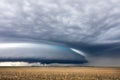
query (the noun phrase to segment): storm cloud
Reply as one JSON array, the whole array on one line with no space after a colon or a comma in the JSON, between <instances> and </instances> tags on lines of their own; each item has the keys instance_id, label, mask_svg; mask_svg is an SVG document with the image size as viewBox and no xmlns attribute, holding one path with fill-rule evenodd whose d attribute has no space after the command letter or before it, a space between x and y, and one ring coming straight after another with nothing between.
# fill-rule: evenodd
<instances>
[{"instance_id":1,"label":"storm cloud","mask_svg":"<svg viewBox=\"0 0 120 80\"><path fill-rule=\"evenodd\" d=\"M46 41L56 42L62 44L68 45L70 47L80 50L88 55L87 57L89 61L90 62L97 61L94 57L98 57L100 61L97 62L104 62L100 59L109 59L110 62L107 64L111 64L117 61L116 65L120 64L118 61L120 51L119 52L120 46L120 16L120 4L119 6L120 1L118 0L83 0L53 0L21 0L1 0L0 3L0 42L8 42L13 41L17 42L19 40L25 42L29 41L33 42L35 41L39 42L39 40Z\"/></svg>"},{"instance_id":2,"label":"storm cloud","mask_svg":"<svg viewBox=\"0 0 120 80\"><path fill-rule=\"evenodd\" d=\"M67 63L78 64L85 63L88 61L84 58L86 57L81 53L83 52L79 52L79 54L68 47L67 46L55 45L51 44L53 45L48 44L38 43L1 43L0 46L1 44L0 51L0 61L5 62L7 61L8 62L10 61L15 62L17 61L24 62L22 61L32 63L39 62L44 64L57 63Z\"/></svg>"},{"instance_id":3,"label":"storm cloud","mask_svg":"<svg viewBox=\"0 0 120 80\"><path fill-rule=\"evenodd\" d=\"M120 22L119 17L120 12L119 9L119 0L103 0L99 1L93 0L83 0L85 1L79 0L62 0L58 1L52 0L43 0L45 1L37 0L22 0L24 1L17 0L11 1L13 0L1 0L0 3L0 28L1 36L11 36L16 37L16 36L32 38L44 39L49 40L64 41L75 42L79 42L84 40L84 42L100 43L107 42L119 42L119 34L120 30L119 23Z\"/></svg>"}]
</instances>

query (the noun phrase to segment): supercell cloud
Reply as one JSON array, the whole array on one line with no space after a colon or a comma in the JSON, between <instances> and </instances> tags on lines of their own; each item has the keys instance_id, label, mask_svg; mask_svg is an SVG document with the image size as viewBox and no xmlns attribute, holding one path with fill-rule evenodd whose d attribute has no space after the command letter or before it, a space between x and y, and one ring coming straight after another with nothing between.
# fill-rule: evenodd
<instances>
[{"instance_id":1,"label":"supercell cloud","mask_svg":"<svg viewBox=\"0 0 120 80\"><path fill-rule=\"evenodd\" d=\"M65 46L60 46L47 44L39 43L2 43L0 49L0 61L6 62L6 61L10 62L9 61L17 62L16 61L24 62L23 61L32 63L33 62L38 62L46 64L55 63L68 63L77 64L86 63L87 61L83 55L73 52L70 48L69 50L69 47Z\"/></svg>"},{"instance_id":2,"label":"supercell cloud","mask_svg":"<svg viewBox=\"0 0 120 80\"><path fill-rule=\"evenodd\" d=\"M108 65L113 66L117 66L120 64L119 60L120 54L120 33L120 4L119 6L120 1L118 0L66 0L36 0L6 0L1 0L0 3L0 41L1 43L14 42L19 42L20 39L20 41L25 43L30 42L32 43L36 41L38 42L42 40L43 41L58 42L56 43L63 44L69 46L69 48L73 48L73 51L77 52L81 51L83 53L87 54L86 59L88 60L88 64L85 65L96 65L100 64L100 66Z\"/></svg>"}]
</instances>

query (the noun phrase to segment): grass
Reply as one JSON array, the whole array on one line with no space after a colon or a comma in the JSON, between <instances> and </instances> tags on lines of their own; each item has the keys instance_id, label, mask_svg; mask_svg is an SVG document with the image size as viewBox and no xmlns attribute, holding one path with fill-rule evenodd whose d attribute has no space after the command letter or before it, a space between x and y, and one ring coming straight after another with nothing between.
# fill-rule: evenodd
<instances>
[{"instance_id":1,"label":"grass","mask_svg":"<svg viewBox=\"0 0 120 80\"><path fill-rule=\"evenodd\" d=\"M12 68L0 68L0 80L120 80L120 68L105 68L89 67L12 67L14 68L10 67Z\"/></svg>"}]
</instances>

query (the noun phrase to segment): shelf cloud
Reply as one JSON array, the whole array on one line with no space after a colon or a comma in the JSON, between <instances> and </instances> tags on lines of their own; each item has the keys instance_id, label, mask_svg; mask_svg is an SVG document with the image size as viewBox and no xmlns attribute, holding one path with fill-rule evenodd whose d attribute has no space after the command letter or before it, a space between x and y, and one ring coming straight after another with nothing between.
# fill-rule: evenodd
<instances>
[{"instance_id":1,"label":"shelf cloud","mask_svg":"<svg viewBox=\"0 0 120 80\"><path fill-rule=\"evenodd\" d=\"M70 47L64 46L54 45L39 43L35 44L37 43L1 43L0 46L1 44L0 51L0 61L3 62L20 62L35 63L41 63L45 64L56 63L65 63L78 64L87 63L87 59L86 61L85 56L82 55L72 51L72 50L68 48Z\"/></svg>"}]
</instances>

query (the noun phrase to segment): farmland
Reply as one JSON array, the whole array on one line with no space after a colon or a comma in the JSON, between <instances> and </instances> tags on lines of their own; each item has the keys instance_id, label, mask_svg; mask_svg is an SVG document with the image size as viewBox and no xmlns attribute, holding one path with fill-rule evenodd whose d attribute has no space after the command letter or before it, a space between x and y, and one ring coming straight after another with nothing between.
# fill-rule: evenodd
<instances>
[{"instance_id":1,"label":"farmland","mask_svg":"<svg viewBox=\"0 0 120 80\"><path fill-rule=\"evenodd\" d=\"M0 70L0 80L120 80L120 68L106 68L98 67L100 68L94 67L11 67L7 68L9 67L4 68L6 67L1 67Z\"/></svg>"}]
</instances>

